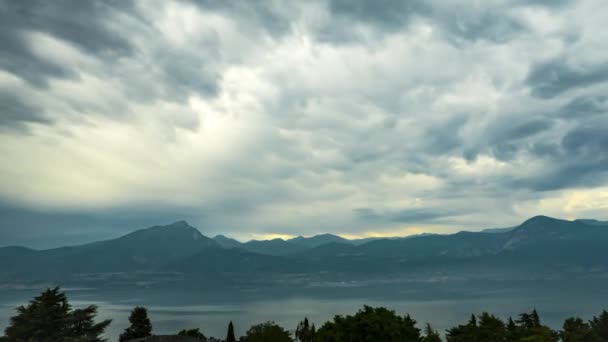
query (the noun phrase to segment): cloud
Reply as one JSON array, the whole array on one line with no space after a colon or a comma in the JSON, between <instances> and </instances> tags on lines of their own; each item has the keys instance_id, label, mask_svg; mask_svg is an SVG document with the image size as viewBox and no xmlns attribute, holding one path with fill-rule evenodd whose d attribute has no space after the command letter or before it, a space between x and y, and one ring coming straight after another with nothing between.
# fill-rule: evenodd
<instances>
[{"instance_id":1,"label":"cloud","mask_svg":"<svg viewBox=\"0 0 608 342\"><path fill-rule=\"evenodd\" d=\"M532 93L536 96L547 98L554 97L572 89L578 89L607 81L608 79L608 66L603 65L595 66L573 66L562 60L550 60L552 61L543 62L533 66L527 79L527 83L532 87Z\"/></svg>"},{"instance_id":2,"label":"cloud","mask_svg":"<svg viewBox=\"0 0 608 342\"><path fill-rule=\"evenodd\" d=\"M326 0L293 3L189 1L23 2L1 4L0 109L0 195L7 213L24 218L34 212L39 221L14 220L28 235L1 223L6 241L44 245L32 227L47 219L66 223L43 230L46 241L82 241L87 237L108 237L151 223L164 223L186 218L207 234L223 233L244 239L271 234L304 235L326 232L363 236L372 232L454 231L515 224L534 214L520 205L543 209L543 201L551 201L550 212L558 217L569 193L585 193L588 198L601 198L596 191L608 182L606 147L606 61L605 8L601 1L569 2L382 1L371 6L368 2ZM576 215L578 205L563 214ZM599 213L580 209L580 214Z\"/></svg>"}]
</instances>

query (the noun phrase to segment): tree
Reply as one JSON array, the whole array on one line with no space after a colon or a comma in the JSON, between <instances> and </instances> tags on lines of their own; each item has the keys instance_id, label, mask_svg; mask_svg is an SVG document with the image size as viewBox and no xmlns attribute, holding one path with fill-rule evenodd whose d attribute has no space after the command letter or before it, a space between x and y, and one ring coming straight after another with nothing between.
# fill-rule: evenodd
<instances>
[{"instance_id":1,"label":"tree","mask_svg":"<svg viewBox=\"0 0 608 342\"><path fill-rule=\"evenodd\" d=\"M189 330L184 329L178 332L179 337L180 336L186 336L194 338L203 341L207 342L208 341L205 335L201 332L199 328L194 328L196 329L187 329Z\"/></svg>"},{"instance_id":2,"label":"tree","mask_svg":"<svg viewBox=\"0 0 608 342\"><path fill-rule=\"evenodd\" d=\"M507 335L507 331L504 322L497 317L486 312L484 312L479 318L479 322L478 327L476 333L476 338L478 341L493 342L502 342L506 340Z\"/></svg>"},{"instance_id":3,"label":"tree","mask_svg":"<svg viewBox=\"0 0 608 342\"><path fill-rule=\"evenodd\" d=\"M314 324L311 328L309 325L309 321L305 316L305 319L299 323L296 329L295 334L296 338L301 342L311 342L313 341L314 331Z\"/></svg>"},{"instance_id":4,"label":"tree","mask_svg":"<svg viewBox=\"0 0 608 342\"><path fill-rule=\"evenodd\" d=\"M293 341L289 333L281 327L275 323L270 321L252 326L247 332L245 337L245 341L250 342L291 342Z\"/></svg>"},{"instance_id":5,"label":"tree","mask_svg":"<svg viewBox=\"0 0 608 342\"><path fill-rule=\"evenodd\" d=\"M520 329L513 320L512 317L509 317L508 322L506 326L506 341L518 341L520 337L521 334Z\"/></svg>"},{"instance_id":6,"label":"tree","mask_svg":"<svg viewBox=\"0 0 608 342\"><path fill-rule=\"evenodd\" d=\"M608 341L608 312L604 310L598 317L594 317L590 322L590 326L592 331L593 337L598 341Z\"/></svg>"},{"instance_id":7,"label":"tree","mask_svg":"<svg viewBox=\"0 0 608 342\"><path fill-rule=\"evenodd\" d=\"M315 333L315 342L340 342L344 341L353 342L373 341L394 342L405 342L414 341L419 342L421 338L420 329L416 328L416 321L408 315L404 316L398 316L395 312L382 307L374 308L368 306L364 306L363 310L359 310L354 316L335 316L333 321L327 322Z\"/></svg>"},{"instance_id":8,"label":"tree","mask_svg":"<svg viewBox=\"0 0 608 342\"><path fill-rule=\"evenodd\" d=\"M517 321L518 327L519 341L532 342L557 342L559 339L559 334L548 327L541 324L540 318L535 308L530 314L526 313L522 313Z\"/></svg>"},{"instance_id":9,"label":"tree","mask_svg":"<svg viewBox=\"0 0 608 342\"><path fill-rule=\"evenodd\" d=\"M106 320L99 323L94 322L97 311L97 307L93 305L82 309L72 310L65 294L56 287L52 289L48 289L35 298L26 306L17 307L17 315L11 318L8 326L5 331L5 341L33 341L42 342L65 341L76 341L97 342L106 341L100 337L112 320Z\"/></svg>"},{"instance_id":10,"label":"tree","mask_svg":"<svg viewBox=\"0 0 608 342\"><path fill-rule=\"evenodd\" d=\"M132 339L150 336L152 331L152 326L147 313L147 309L143 307L135 307L130 314L129 321L132 324L119 336L119 341L122 342Z\"/></svg>"},{"instance_id":11,"label":"tree","mask_svg":"<svg viewBox=\"0 0 608 342\"><path fill-rule=\"evenodd\" d=\"M579 318L569 318L564 321L562 328L560 332L560 337L562 342L593 342L591 326Z\"/></svg>"},{"instance_id":12,"label":"tree","mask_svg":"<svg viewBox=\"0 0 608 342\"><path fill-rule=\"evenodd\" d=\"M428 322L425 327L424 332L425 336L422 338L422 342L440 342L442 341L440 336L438 332L432 328L432 327Z\"/></svg>"},{"instance_id":13,"label":"tree","mask_svg":"<svg viewBox=\"0 0 608 342\"><path fill-rule=\"evenodd\" d=\"M234 333L234 327L232 321L230 321L228 328L226 340L226 342L236 342L236 339Z\"/></svg>"},{"instance_id":14,"label":"tree","mask_svg":"<svg viewBox=\"0 0 608 342\"><path fill-rule=\"evenodd\" d=\"M477 342L477 329L478 329L476 316L472 314L468 324L460 325L447 330L446 339L449 342Z\"/></svg>"}]
</instances>

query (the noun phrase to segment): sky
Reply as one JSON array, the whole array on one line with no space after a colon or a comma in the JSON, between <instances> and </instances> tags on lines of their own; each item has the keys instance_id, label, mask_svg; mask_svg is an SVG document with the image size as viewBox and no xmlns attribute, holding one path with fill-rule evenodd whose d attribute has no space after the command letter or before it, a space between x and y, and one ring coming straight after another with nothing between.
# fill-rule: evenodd
<instances>
[{"instance_id":1,"label":"sky","mask_svg":"<svg viewBox=\"0 0 608 342\"><path fill-rule=\"evenodd\" d=\"M66 1L2 1L0 5L0 245L16 244L44 248L114 237L138 228L185 219L208 236L220 233L243 240L330 232L348 237L401 236L424 232L441 233L516 225L537 214L566 218L608 219L608 11L604 0L521 0L458 0L164 1Z\"/></svg>"}]
</instances>

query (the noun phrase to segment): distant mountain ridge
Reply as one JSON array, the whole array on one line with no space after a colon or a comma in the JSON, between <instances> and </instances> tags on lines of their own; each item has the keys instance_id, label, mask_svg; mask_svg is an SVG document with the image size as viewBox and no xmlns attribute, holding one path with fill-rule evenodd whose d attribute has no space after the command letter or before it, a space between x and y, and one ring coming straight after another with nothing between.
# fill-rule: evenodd
<instances>
[{"instance_id":1,"label":"distant mountain ridge","mask_svg":"<svg viewBox=\"0 0 608 342\"><path fill-rule=\"evenodd\" d=\"M82 245L43 250L35 250L16 246L0 248L0 281L10 281L44 279L65 279L80 274L107 274L125 272L176 272L184 277L193 277L200 282L236 277L244 281L254 281L261 274L267 274L269 280L289 276L306 277L323 274L332 275L381 274L385 275L417 272L469 270L473 267L491 270L511 268L518 272L537 266L541 269L608 269L608 254L604 251L608 242L608 225L598 221L584 220L566 221L543 216L536 216L511 229L500 231L462 232L445 235L424 234L402 238L380 238L362 243L329 234L289 239L255 240L244 243L221 235L209 239L185 221L138 230L118 238Z\"/></svg>"}]
</instances>

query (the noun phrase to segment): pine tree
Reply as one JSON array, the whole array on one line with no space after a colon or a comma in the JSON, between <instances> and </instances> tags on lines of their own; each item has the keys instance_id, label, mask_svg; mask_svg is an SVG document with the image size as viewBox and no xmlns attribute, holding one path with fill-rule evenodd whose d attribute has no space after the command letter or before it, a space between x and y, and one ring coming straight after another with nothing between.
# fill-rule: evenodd
<instances>
[{"instance_id":1,"label":"pine tree","mask_svg":"<svg viewBox=\"0 0 608 342\"><path fill-rule=\"evenodd\" d=\"M467 324L457 326L447 330L446 339L449 342L477 342L478 329L476 316L473 314L469 320Z\"/></svg>"},{"instance_id":2,"label":"pine tree","mask_svg":"<svg viewBox=\"0 0 608 342\"><path fill-rule=\"evenodd\" d=\"M309 322L307 318L305 316L305 319L299 323L295 333L296 338L301 342L312 342L313 338L313 333L311 327L309 326Z\"/></svg>"},{"instance_id":3,"label":"pine tree","mask_svg":"<svg viewBox=\"0 0 608 342\"><path fill-rule=\"evenodd\" d=\"M150 336L152 331L152 326L147 313L147 309L143 307L135 307L130 314L129 321L132 324L119 336L119 341L122 342L132 339Z\"/></svg>"},{"instance_id":4,"label":"pine tree","mask_svg":"<svg viewBox=\"0 0 608 342\"><path fill-rule=\"evenodd\" d=\"M534 308L530 316L532 323L533 327L539 327L541 326L540 322L540 318L538 314L536 309Z\"/></svg>"},{"instance_id":5,"label":"pine tree","mask_svg":"<svg viewBox=\"0 0 608 342\"><path fill-rule=\"evenodd\" d=\"M441 338L439 334L436 330L434 330L430 324L431 323L426 323L424 331L425 336L422 338L422 342L441 342Z\"/></svg>"},{"instance_id":6,"label":"pine tree","mask_svg":"<svg viewBox=\"0 0 608 342\"><path fill-rule=\"evenodd\" d=\"M228 328L226 340L226 342L236 342L236 339L234 333L234 329L232 321L230 321Z\"/></svg>"},{"instance_id":7,"label":"pine tree","mask_svg":"<svg viewBox=\"0 0 608 342\"><path fill-rule=\"evenodd\" d=\"M592 331L590 325L585 322L580 318L569 318L564 321L562 328L560 332L560 337L562 342L592 342Z\"/></svg>"},{"instance_id":8,"label":"pine tree","mask_svg":"<svg viewBox=\"0 0 608 342\"><path fill-rule=\"evenodd\" d=\"M594 317L590 322L591 329L595 338L600 341L608 341L608 312L604 310L598 317Z\"/></svg>"},{"instance_id":9,"label":"pine tree","mask_svg":"<svg viewBox=\"0 0 608 342\"><path fill-rule=\"evenodd\" d=\"M516 324L511 317L509 317L508 322L506 326L506 341L513 342L519 340L520 334L519 328Z\"/></svg>"},{"instance_id":10,"label":"pine tree","mask_svg":"<svg viewBox=\"0 0 608 342\"><path fill-rule=\"evenodd\" d=\"M11 318L9 325L5 331L7 341L32 341L41 342L74 341L99 342L104 341L100 336L111 322L110 319L99 323L94 322L97 311L97 306L89 306L85 308L72 311L65 294L57 287L52 289L48 289L35 298L26 306L17 307L17 315Z\"/></svg>"}]
</instances>

